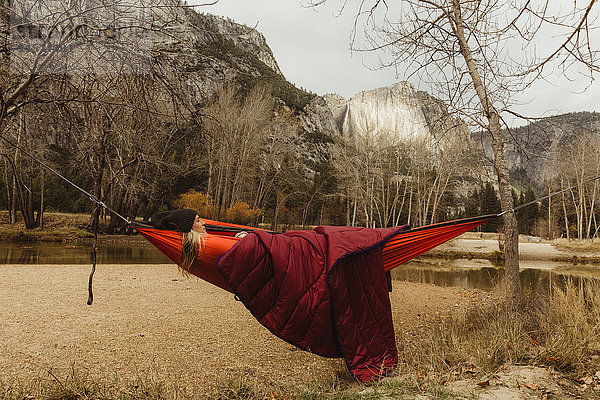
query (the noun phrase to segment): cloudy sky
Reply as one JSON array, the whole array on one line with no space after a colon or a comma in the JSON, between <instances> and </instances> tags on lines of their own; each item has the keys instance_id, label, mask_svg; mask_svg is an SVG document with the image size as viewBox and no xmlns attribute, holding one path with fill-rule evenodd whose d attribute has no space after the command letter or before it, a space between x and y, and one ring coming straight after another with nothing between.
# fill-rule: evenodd
<instances>
[{"instance_id":1,"label":"cloudy sky","mask_svg":"<svg viewBox=\"0 0 600 400\"><path fill-rule=\"evenodd\" d=\"M297 86L321 95L334 92L348 98L360 91L390 85L401 80L392 69L378 69L378 53L350 52L350 45L354 14L350 8L340 15L338 10L341 1L331 0L316 10L305 6L308 1L290 0L219 0L216 5L196 7L196 11L228 17L237 22L256 28L264 35L284 75ZM529 90L521 100L524 104L518 111L530 115L540 116L575 111L600 111L600 85L596 81L590 85L589 79L579 78L569 81L563 78L557 78L547 82L542 82ZM191 0L187 4L199 4L199 0ZM581 93L588 86L587 91Z\"/></svg>"}]
</instances>

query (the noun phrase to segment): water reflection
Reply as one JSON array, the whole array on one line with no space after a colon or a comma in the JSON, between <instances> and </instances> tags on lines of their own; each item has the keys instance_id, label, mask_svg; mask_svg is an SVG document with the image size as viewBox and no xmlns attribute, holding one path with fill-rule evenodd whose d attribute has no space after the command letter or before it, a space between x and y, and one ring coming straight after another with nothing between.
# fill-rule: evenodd
<instances>
[{"instance_id":1,"label":"water reflection","mask_svg":"<svg viewBox=\"0 0 600 400\"><path fill-rule=\"evenodd\" d=\"M444 287L451 286L469 289L479 289L488 291L494 288L504 277L504 269L500 267L495 267L487 260L449 260L424 259L417 261L410 262L392 270L392 278L419 283L429 283ZM600 265L570 265L566 263L562 263L547 261L522 261L520 274L521 288L524 293L539 294L547 293L552 286L564 287L565 283L570 280L576 284L588 279L600 279Z\"/></svg>"},{"instance_id":2,"label":"water reflection","mask_svg":"<svg viewBox=\"0 0 600 400\"><path fill-rule=\"evenodd\" d=\"M468 289L492 290L504 277L504 268L494 267L488 260L478 259L449 260L420 258L419 260L407 263L392 270L392 278L420 283L430 283L439 286L450 286ZM57 243L45 243L30 245L23 245L11 243L0 243L0 264L90 264L92 261L91 244L76 245ZM547 261L531 261L523 260L520 275L523 293L546 293L554 285L563 286L569 278L577 284L584 279L600 279L600 265L576 265ZM97 263L102 264L152 264L171 263L166 256L149 244L100 244L97 250Z\"/></svg>"},{"instance_id":3,"label":"water reflection","mask_svg":"<svg viewBox=\"0 0 600 400\"><path fill-rule=\"evenodd\" d=\"M57 243L45 243L30 245L22 245L11 243L0 243L0 264L86 264L92 262L92 246L88 244L76 245ZM151 264L170 263L169 259L151 245L114 245L99 245L97 249L97 263L102 264Z\"/></svg>"}]
</instances>

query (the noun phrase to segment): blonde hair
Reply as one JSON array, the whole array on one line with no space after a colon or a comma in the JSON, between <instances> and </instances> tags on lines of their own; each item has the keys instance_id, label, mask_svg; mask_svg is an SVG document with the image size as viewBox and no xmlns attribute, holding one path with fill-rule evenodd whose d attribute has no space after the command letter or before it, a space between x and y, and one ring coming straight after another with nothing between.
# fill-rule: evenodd
<instances>
[{"instance_id":1,"label":"blonde hair","mask_svg":"<svg viewBox=\"0 0 600 400\"><path fill-rule=\"evenodd\" d=\"M190 270L198 255L198 252L203 250L206 239L204 234L202 234L192 229L192 230L182 235L182 249L179 266L186 273L190 273Z\"/></svg>"}]
</instances>

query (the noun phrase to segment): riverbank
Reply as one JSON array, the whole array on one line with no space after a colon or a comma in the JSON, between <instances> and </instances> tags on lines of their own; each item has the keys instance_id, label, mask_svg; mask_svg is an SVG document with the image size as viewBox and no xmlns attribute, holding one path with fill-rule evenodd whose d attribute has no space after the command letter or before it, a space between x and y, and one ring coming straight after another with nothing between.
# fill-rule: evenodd
<instances>
[{"instance_id":1,"label":"riverbank","mask_svg":"<svg viewBox=\"0 0 600 400\"><path fill-rule=\"evenodd\" d=\"M27 230L20 214L17 217L17 222L13 224L9 224L9 213L5 210L0 210L0 241L5 241L22 243L41 242L80 242L92 240L93 234L86 229L90 218L90 214L79 214L48 212L44 213L44 224L43 229L39 228Z\"/></svg>"},{"instance_id":2,"label":"riverbank","mask_svg":"<svg viewBox=\"0 0 600 400\"><path fill-rule=\"evenodd\" d=\"M64 400L78 398L131 399L188 399L205 398L258 400L307 399L483 399L596 398L599 381L594 374L600 363L594 355L598 308L591 314L576 292L564 293L536 326L527 321L535 312L523 315L518 323L505 317L500 298L493 293L395 281L390 296L400 364L391 376L367 389L353 381L342 360L324 358L299 350L275 337L259 324L231 294L198 279L183 277L174 265L99 265L94 281L94 304L86 306L89 265L0 265L0 388L0 399L43 399ZM557 329L558 335L541 340L555 331L543 331L531 337L539 325ZM574 322L579 331L568 333L569 342L561 336ZM566 317L557 324L554 312Z\"/></svg>"},{"instance_id":3,"label":"riverbank","mask_svg":"<svg viewBox=\"0 0 600 400\"><path fill-rule=\"evenodd\" d=\"M524 260L531 260L565 262L576 264L600 264L600 240L580 240L557 239L549 241L536 237L521 235L519 239L519 259ZM456 259L474 259L478 258L501 262L502 256L498 235L493 233L466 232L460 236L445 243L427 252L428 257Z\"/></svg>"},{"instance_id":4,"label":"riverbank","mask_svg":"<svg viewBox=\"0 0 600 400\"><path fill-rule=\"evenodd\" d=\"M268 387L307 390L315 385L327 388L339 387L345 390L358 391L362 389L350 376L342 360L323 358L298 349L280 340L262 327L234 296L199 279L182 277L175 265L103 265L98 267L94 280L94 304L86 306L88 265L1 265L0 270L0 347L1 383L30 382L47 376L50 370L55 377L67 377L72 370L83 371L88 378L96 382L116 377L122 385L133 385L141 378L166 383L193 397L214 389L215 384L236 377ZM425 334L436 320L453 311L492 300L489 293L394 281L391 297L397 339L400 344Z\"/></svg>"}]
</instances>

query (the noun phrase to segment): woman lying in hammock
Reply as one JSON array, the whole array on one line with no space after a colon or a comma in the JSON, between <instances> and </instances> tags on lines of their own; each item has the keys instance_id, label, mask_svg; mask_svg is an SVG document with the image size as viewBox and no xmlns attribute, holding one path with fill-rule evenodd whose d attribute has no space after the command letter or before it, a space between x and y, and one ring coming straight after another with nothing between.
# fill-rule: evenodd
<instances>
[{"instance_id":1,"label":"woman lying in hammock","mask_svg":"<svg viewBox=\"0 0 600 400\"><path fill-rule=\"evenodd\" d=\"M242 238L215 234L206 231L205 223L194 210L185 209L156 214L150 219L153 228L133 225L140 233L184 270L235 294L259 322L280 338L300 348L325 357L344 357L349 370L356 379L365 383L387 374L397 363L397 355L386 271L451 238L488 220L482 218L456 221L410 230L407 226L377 229L323 226L304 231L290 231L280 234L255 229Z\"/></svg>"},{"instance_id":2,"label":"woman lying in hammock","mask_svg":"<svg viewBox=\"0 0 600 400\"><path fill-rule=\"evenodd\" d=\"M206 229L204 220L200 218L196 211L191 209L181 209L154 214L151 218L150 224L160 230L173 231L181 233L180 243L176 243L175 249L170 248L166 251L149 238L151 242L170 257L184 272L197 276L225 290L231 291L231 288L217 269L217 263L220 257L224 254L243 237L248 233L244 231L237 232L234 236L229 236L209 234ZM179 253L174 259L173 250Z\"/></svg>"}]
</instances>

